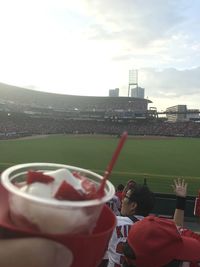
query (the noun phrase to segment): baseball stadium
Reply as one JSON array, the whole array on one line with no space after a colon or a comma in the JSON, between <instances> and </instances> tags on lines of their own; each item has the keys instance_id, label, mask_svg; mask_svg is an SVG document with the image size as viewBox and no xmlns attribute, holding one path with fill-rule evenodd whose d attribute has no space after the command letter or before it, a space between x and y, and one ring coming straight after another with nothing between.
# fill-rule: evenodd
<instances>
[{"instance_id":1,"label":"baseball stadium","mask_svg":"<svg viewBox=\"0 0 200 267\"><path fill-rule=\"evenodd\" d=\"M0 172L13 165L31 162L49 162L60 163L88 169L102 175L106 168L118 143L120 136L124 131L128 131L128 138L121 152L111 175L110 180L115 186L121 183L125 184L130 178L142 184L145 178L149 187L156 193L160 203L166 198L172 200L172 205L168 205L169 213L174 209L173 192L171 186L175 178L184 178L188 184L189 201L188 216L193 217L191 209L200 187L199 169L200 133L200 122L193 120L168 122L166 118L160 117L156 110L148 110L148 104L152 102L147 99L142 99L131 97L99 97L64 95L40 92L4 84L0 84ZM163 212L159 206L159 213Z\"/></svg>"}]
</instances>

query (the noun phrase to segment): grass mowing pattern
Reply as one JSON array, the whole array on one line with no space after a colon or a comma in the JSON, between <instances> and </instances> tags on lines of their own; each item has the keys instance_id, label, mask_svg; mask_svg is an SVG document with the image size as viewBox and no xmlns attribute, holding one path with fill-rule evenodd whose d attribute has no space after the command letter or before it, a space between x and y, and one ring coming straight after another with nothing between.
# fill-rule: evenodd
<instances>
[{"instance_id":1,"label":"grass mowing pattern","mask_svg":"<svg viewBox=\"0 0 200 267\"><path fill-rule=\"evenodd\" d=\"M200 159L200 139L194 138L158 139L154 140L146 139L138 139L128 138L114 168L110 179L116 185L120 183L124 183L130 179L134 179L141 183L146 176L148 184L153 191L158 192L172 193L171 185L175 177L184 177L189 184L188 191L190 195L196 195L200 185L199 173ZM20 140L14 140L0 141L0 169L1 171L10 166L15 164L31 162L52 162L78 166L92 170L102 175L111 158L112 154L116 148L119 139L115 137L103 136L79 136L61 135L59 136L50 136L43 138Z\"/></svg>"}]
</instances>

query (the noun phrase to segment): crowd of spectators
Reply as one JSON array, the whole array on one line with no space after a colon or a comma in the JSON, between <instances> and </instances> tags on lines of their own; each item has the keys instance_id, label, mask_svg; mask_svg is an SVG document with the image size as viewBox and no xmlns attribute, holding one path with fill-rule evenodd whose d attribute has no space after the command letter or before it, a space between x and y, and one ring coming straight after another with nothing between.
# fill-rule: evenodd
<instances>
[{"instance_id":1,"label":"crowd of spectators","mask_svg":"<svg viewBox=\"0 0 200 267\"><path fill-rule=\"evenodd\" d=\"M155 216L151 213L155 202L154 194L149 189L145 180L143 185L138 184L134 180L130 180L122 191L122 201L120 215L116 215L117 223L109 243L107 251L99 267L184 267L195 267L200 266L200 242L200 235L184 227L184 213L186 206L187 188L187 184L183 179L179 178L175 180L172 187L176 196L176 205L173 217L169 218L162 216ZM114 208L112 212L116 212Z\"/></svg>"},{"instance_id":2,"label":"crowd of spectators","mask_svg":"<svg viewBox=\"0 0 200 267\"><path fill-rule=\"evenodd\" d=\"M200 137L200 123L191 121L186 122L182 122L170 123L165 121L153 120L143 120L139 119L130 122L126 121L100 120L77 119L55 118L51 118L33 117L26 115L15 116L13 115L0 117L0 138L3 139L11 137L26 136L35 135L58 134L97 134L120 135L123 131L127 131L131 135L154 136L172 136L195 137Z\"/></svg>"}]
</instances>

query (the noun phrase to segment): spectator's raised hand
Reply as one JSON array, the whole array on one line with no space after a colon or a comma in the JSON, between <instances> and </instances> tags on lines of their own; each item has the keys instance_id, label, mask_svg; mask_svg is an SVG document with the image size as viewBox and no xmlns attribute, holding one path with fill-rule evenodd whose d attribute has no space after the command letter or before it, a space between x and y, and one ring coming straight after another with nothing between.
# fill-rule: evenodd
<instances>
[{"instance_id":1,"label":"spectator's raised hand","mask_svg":"<svg viewBox=\"0 0 200 267\"><path fill-rule=\"evenodd\" d=\"M182 197L186 197L187 195L187 183L185 183L185 180L181 178L176 179L174 181L174 185L173 183L172 187L176 195L177 196Z\"/></svg>"},{"instance_id":2,"label":"spectator's raised hand","mask_svg":"<svg viewBox=\"0 0 200 267\"><path fill-rule=\"evenodd\" d=\"M177 197L176 202L176 208L174 214L174 222L175 222L177 226L179 226L183 227L184 225L184 212L186 203L187 189L187 183L185 183L185 180L181 178L179 178L174 180L174 184L172 186Z\"/></svg>"}]
</instances>

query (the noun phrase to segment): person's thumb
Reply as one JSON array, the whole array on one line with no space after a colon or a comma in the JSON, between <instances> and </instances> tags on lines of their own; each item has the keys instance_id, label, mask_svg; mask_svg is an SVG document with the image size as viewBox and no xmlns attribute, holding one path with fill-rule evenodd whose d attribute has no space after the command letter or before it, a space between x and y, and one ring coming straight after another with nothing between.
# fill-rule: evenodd
<instances>
[{"instance_id":1,"label":"person's thumb","mask_svg":"<svg viewBox=\"0 0 200 267\"><path fill-rule=\"evenodd\" d=\"M73 260L73 255L70 250L62 245L50 240L39 238L22 238L18 239L0 240L0 266L5 267L28 267L26 266L33 267L70 267Z\"/></svg>"}]
</instances>

